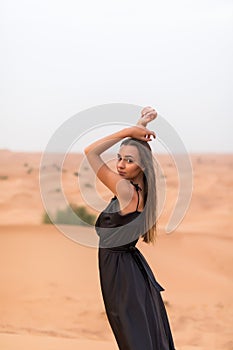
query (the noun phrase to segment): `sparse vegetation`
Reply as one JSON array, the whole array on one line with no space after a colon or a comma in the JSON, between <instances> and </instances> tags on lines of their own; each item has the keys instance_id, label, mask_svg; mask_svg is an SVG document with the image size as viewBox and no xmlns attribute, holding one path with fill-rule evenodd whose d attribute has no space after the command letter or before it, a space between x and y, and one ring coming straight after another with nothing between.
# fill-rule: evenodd
<instances>
[{"instance_id":1,"label":"sparse vegetation","mask_svg":"<svg viewBox=\"0 0 233 350\"><path fill-rule=\"evenodd\" d=\"M31 166L27 171L28 175L29 174L32 172L33 168Z\"/></svg>"},{"instance_id":2,"label":"sparse vegetation","mask_svg":"<svg viewBox=\"0 0 233 350\"><path fill-rule=\"evenodd\" d=\"M42 223L49 224L53 224L53 223L50 218L47 212L46 211L43 215L43 218Z\"/></svg>"},{"instance_id":3,"label":"sparse vegetation","mask_svg":"<svg viewBox=\"0 0 233 350\"><path fill-rule=\"evenodd\" d=\"M61 170L60 166L59 166L55 163L53 163L53 167L56 169L58 170L56 171L60 171Z\"/></svg>"},{"instance_id":4,"label":"sparse vegetation","mask_svg":"<svg viewBox=\"0 0 233 350\"><path fill-rule=\"evenodd\" d=\"M0 180L7 180L8 178L8 176L6 175L0 175Z\"/></svg>"},{"instance_id":5,"label":"sparse vegetation","mask_svg":"<svg viewBox=\"0 0 233 350\"><path fill-rule=\"evenodd\" d=\"M77 206L73 204L69 205L71 206L67 206L67 208L63 210L58 210L55 217L53 221L53 223L46 212L43 216L43 223L48 224L53 224L51 223L58 224L74 225L81 226L94 225L96 219L95 215L88 213L88 212L85 206Z\"/></svg>"},{"instance_id":6,"label":"sparse vegetation","mask_svg":"<svg viewBox=\"0 0 233 350\"><path fill-rule=\"evenodd\" d=\"M92 188L94 186L89 183L86 183L84 186L88 188Z\"/></svg>"}]
</instances>

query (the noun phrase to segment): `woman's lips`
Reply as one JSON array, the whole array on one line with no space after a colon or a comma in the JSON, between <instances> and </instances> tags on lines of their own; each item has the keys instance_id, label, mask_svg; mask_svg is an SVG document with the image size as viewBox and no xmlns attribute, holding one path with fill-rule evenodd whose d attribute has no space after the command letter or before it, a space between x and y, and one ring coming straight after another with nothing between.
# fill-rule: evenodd
<instances>
[{"instance_id":1,"label":"woman's lips","mask_svg":"<svg viewBox=\"0 0 233 350\"><path fill-rule=\"evenodd\" d=\"M122 176L126 174L123 172L119 172L119 175L123 175Z\"/></svg>"}]
</instances>

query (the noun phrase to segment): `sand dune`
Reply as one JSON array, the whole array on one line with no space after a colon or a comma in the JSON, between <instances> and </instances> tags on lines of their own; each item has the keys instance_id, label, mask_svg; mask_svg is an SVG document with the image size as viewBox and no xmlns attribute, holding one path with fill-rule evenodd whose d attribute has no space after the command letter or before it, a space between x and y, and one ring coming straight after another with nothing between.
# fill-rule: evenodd
<instances>
[{"instance_id":1,"label":"sand dune","mask_svg":"<svg viewBox=\"0 0 233 350\"><path fill-rule=\"evenodd\" d=\"M117 349L111 342L107 341L101 341L70 339L51 336L23 335L25 334L19 335L5 334L1 336L1 340L0 344L4 350L8 350L15 349L16 343L18 349L24 349L43 350L47 349L52 350L62 350L66 349L67 350L80 349L84 350L99 349L107 350L112 349Z\"/></svg>"},{"instance_id":2,"label":"sand dune","mask_svg":"<svg viewBox=\"0 0 233 350\"><path fill-rule=\"evenodd\" d=\"M0 179L1 192L0 253L0 349L6 350L21 349L47 350L72 349L118 349L107 321L99 286L97 262L97 249L79 244L66 237L54 226L41 223L44 210L40 195L38 171L41 154L20 153L3 150L0 153L1 164ZM233 204L232 181L233 159L232 155L192 155L194 177L193 195L189 210L176 231L168 235L163 232L175 199L176 187L176 175L170 159L161 157L167 180L168 191L165 208L160 218L157 244L153 247L140 241L137 246L146 258L159 282L166 289L162 294L169 317L177 350L233 349L233 339L231 327L233 317L231 296L233 287L232 272L233 255L232 250L232 222ZM76 172L82 159L82 155L71 155L64 164L63 181L67 198L80 204L84 203L77 184ZM106 201L112 196L104 186L98 183L96 188ZM79 228L81 232L89 237L95 236L94 228ZM85 181L90 181L91 176L86 169ZM53 192L52 199L56 205L57 192ZM87 191L93 192L93 188L86 187ZM59 171L51 165L51 171Z\"/></svg>"}]
</instances>

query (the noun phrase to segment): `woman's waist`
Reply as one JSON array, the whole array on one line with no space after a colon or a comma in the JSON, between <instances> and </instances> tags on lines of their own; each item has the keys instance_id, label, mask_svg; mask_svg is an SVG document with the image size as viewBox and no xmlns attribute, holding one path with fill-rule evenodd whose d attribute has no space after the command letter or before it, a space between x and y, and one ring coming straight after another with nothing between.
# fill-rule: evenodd
<instances>
[{"instance_id":1,"label":"woman's waist","mask_svg":"<svg viewBox=\"0 0 233 350\"><path fill-rule=\"evenodd\" d=\"M138 241L138 239L128 244L119 246L105 247L99 247L99 250L114 252L131 252L135 250L137 250L136 246L135 246Z\"/></svg>"}]
</instances>

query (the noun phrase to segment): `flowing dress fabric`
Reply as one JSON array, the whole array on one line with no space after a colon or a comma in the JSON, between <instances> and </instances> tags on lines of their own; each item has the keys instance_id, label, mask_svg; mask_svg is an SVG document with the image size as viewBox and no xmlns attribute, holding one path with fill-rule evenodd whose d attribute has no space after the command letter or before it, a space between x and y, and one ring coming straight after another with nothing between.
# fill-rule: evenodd
<instances>
[{"instance_id":1,"label":"flowing dress fabric","mask_svg":"<svg viewBox=\"0 0 233 350\"><path fill-rule=\"evenodd\" d=\"M165 290L157 281L145 258L135 246L139 238L139 232L142 228L136 219L141 216L141 212L137 211L123 215L120 214L119 205L117 197L115 196L97 219L95 226L100 239L98 254L100 282L102 294L108 320L120 350L175 350L174 344L167 314L163 300L160 293ZM125 227L127 228L128 242L125 239L126 232ZM116 245L120 242L125 244ZM132 225L132 231L129 230ZM110 233L108 236L108 229ZM119 235L121 239L119 242Z\"/></svg>"}]
</instances>

